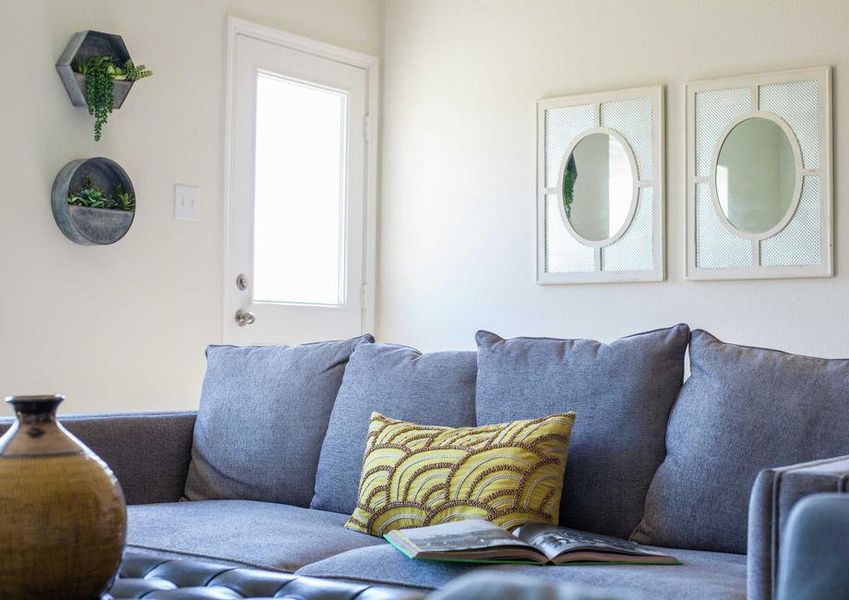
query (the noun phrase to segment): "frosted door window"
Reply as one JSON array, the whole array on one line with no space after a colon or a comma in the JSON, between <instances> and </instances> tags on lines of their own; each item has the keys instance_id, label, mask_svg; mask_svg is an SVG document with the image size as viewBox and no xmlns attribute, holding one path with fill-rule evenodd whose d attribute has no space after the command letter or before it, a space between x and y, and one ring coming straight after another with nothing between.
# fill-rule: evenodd
<instances>
[{"instance_id":1,"label":"frosted door window","mask_svg":"<svg viewBox=\"0 0 849 600\"><path fill-rule=\"evenodd\" d=\"M345 242L346 94L288 79L259 71L256 82L254 226L254 273L253 294L255 302L268 302L337 305L344 304Z\"/></svg>"}]
</instances>

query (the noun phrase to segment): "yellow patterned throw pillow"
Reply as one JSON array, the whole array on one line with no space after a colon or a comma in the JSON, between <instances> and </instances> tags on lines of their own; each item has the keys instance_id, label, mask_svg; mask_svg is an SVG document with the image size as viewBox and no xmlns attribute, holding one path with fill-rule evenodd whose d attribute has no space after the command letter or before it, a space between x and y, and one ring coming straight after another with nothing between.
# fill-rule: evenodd
<instances>
[{"instance_id":1,"label":"yellow patterned throw pillow","mask_svg":"<svg viewBox=\"0 0 849 600\"><path fill-rule=\"evenodd\" d=\"M509 530L533 521L557 524L569 440L575 414L570 412L537 419L477 427L454 428L418 425L388 418L375 412L371 417L359 490L359 501L354 513L346 524L346 528L379 536L396 529L431 525L471 517L483 518Z\"/></svg>"}]
</instances>

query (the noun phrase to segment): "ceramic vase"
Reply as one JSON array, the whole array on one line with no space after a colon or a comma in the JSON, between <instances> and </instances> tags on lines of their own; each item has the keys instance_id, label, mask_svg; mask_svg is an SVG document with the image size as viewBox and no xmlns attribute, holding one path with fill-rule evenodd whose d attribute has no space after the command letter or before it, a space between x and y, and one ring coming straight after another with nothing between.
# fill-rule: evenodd
<instances>
[{"instance_id":1,"label":"ceramic vase","mask_svg":"<svg viewBox=\"0 0 849 600\"><path fill-rule=\"evenodd\" d=\"M0 438L0 598L44 598L95 599L108 589L120 564L126 536L126 508L122 491L115 477L103 461L69 433L56 419L56 410L63 396L16 396L5 400L13 406L17 419L9 431Z\"/></svg>"}]
</instances>

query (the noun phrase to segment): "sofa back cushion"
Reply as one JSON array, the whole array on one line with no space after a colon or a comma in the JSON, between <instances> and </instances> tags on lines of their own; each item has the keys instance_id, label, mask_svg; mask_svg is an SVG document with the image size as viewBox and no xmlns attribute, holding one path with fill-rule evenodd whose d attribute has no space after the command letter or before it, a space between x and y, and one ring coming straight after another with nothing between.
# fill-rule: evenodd
<instances>
[{"instance_id":1,"label":"sofa back cushion","mask_svg":"<svg viewBox=\"0 0 849 600\"><path fill-rule=\"evenodd\" d=\"M311 508L351 514L357 503L359 482L371 414L377 411L391 418L429 425L456 427L475 425L476 352L440 352L423 354L412 348L388 344L370 344L357 347L347 368L330 419L329 426L322 447Z\"/></svg>"},{"instance_id":2,"label":"sofa back cushion","mask_svg":"<svg viewBox=\"0 0 849 600\"><path fill-rule=\"evenodd\" d=\"M193 437L192 457L184 494L190 500L231 499L259 500L307 507L311 499L320 450L331 411L348 361L355 348L374 339L369 335L351 339L293 346L257 347L210 346L207 351L208 365Z\"/></svg>"},{"instance_id":3,"label":"sofa back cushion","mask_svg":"<svg viewBox=\"0 0 849 600\"><path fill-rule=\"evenodd\" d=\"M849 360L830 360L794 355L778 351L723 343L708 332L694 330L690 347L691 373L671 413L667 434L667 456L654 478L647 496L645 516L632 537L639 542L682 548L739 553L746 553L748 504L752 488L759 470L841 455L849 454Z\"/></svg>"},{"instance_id":4,"label":"sofa back cushion","mask_svg":"<svg viewBox=\"0 0 849 600\"><path fill-rule=\"evenodd\" d=\"M629 536L642 517L645 495L652 477L664 456L664 437L669 412L681 387L689 328L684 324L670 328L639 334L605 344L596 341L540 338L518 338L506 340L486 331L478 331L477 423L483 425L574 411L577 418L572 434L560 512L560 523L569 527L622 537Z\"/></svg>"}]
</instances>

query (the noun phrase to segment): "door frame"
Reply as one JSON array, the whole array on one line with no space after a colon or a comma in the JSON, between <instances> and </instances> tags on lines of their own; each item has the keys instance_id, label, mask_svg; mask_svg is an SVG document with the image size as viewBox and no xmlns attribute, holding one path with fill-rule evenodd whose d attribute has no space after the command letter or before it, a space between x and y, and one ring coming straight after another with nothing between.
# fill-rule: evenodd
<instances>
[{"instance_id":1,"label":"door frame","mask_svg":"<svg viewBox=\"0 0 849 600\"><path fill-rule=\"evenodd\" d=\"M232 216L236 199L235 192L234 163L235 159L233 127L235 102L236 38L240 35L363 69L367 77L366 94L367 113L363 124L366 146L365 150L363 248L363 280L361 288L362 333L373 332L375 323L376 232L378 179L379 99L380 63L377 57L340 47L234 17L228 17L227 34L227 54L225 104L224 199L222 215L223 246L221 269L221 319L219 323L219 340L224 340L225 328L233 318L233 307L228 306L229 292L227 285L236 283L229 281L230 245L233 221Z\"/></svg>"}]
</instances>

